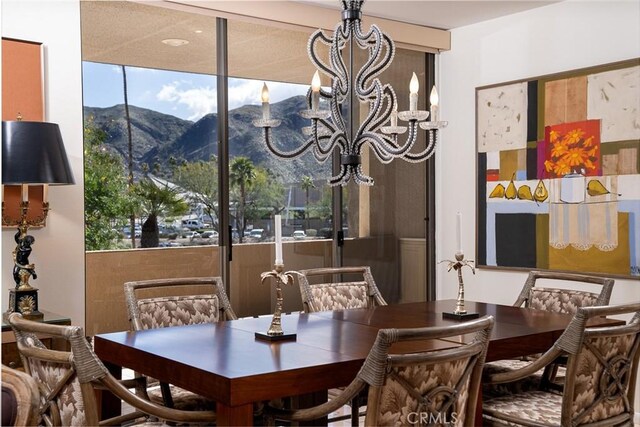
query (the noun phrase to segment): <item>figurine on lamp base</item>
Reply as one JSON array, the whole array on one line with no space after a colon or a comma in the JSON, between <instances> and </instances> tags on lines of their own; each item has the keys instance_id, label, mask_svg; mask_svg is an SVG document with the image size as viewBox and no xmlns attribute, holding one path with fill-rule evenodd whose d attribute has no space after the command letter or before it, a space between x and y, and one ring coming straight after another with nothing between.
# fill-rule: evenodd
<instances>
[{"instance_id":1,"label":"figurine on lamp base","mask_svg":"<svg viewBox=\"0 0 640 427\"><path fill-rule=\"evenodd\" d=\"M35 222L30 222L26 219L29 206L29 201L21 201L21 217L18 223L11 223L3 214L3 225L18 225L18 230L13 238L17 245L12 254L14 263L13 272L13 276L15 283L15 289L10 290L8 311L4 313L5 320L13 312L21 313L23 317L32 320L42 320L44 316L39 310L38 305L38 289L32 286L28 281L32 277L37 280L37 275L35 269L35 265L29 262L29 257L32 251L31 245L36 241L32 236L27 234L28 227L37 223L44 222L48 209L48 203L43 203L43 216L38 218Z\"/></svg>"},{"instance_id":2,"label":"figurine on lamp base","mask_svg":"<svg viewBox=\"0 0 640 427\"><path fill-rule=\"evenodd\" d=\"M274 264L274 270L267 272L261 274L261 283L262 283L269 278L274 278L276 283L276 305L271 324L267 332L265 333L259 332L255 332L255 338L260 340L271 341L296 340L296 334L294 333L284 334L281 323L281 316L283 307L282 284L293 284L293 279L292 275L284 271L284 264Z\"/></svg>"},{"instance_id":3,"label":"figurine on lamp base","mask_svg":"<svg viewBox=\"0 0 640 427\"><path fill-rule=\"evenodd\" d=\"M455 255L456 260L446 260L441 262L448 262L448 272L452 269L457 270L458 280L458 293L455 310L452 312L443 312L442 314L443 318L447 319L460 320L458 321L473 319L479 317L479 313L470 313L465 309L464 296L464 285L462 275L462 268L466 266L470 268L475 275L475 269L473 265L473 260L465 260L463 252L459 251Z\"/></svg>"}]
</instances>

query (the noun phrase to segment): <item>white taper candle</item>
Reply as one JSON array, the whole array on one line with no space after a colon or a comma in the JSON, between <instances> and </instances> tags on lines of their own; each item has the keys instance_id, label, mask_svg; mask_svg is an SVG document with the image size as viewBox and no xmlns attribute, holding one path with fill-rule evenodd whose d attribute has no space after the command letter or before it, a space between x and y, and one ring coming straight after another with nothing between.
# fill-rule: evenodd
<instances>
[{"instance_id":1,"label":"white taper candle","mask_svg":"<svg viewBox=\"0 0 640 427\"><path fill-rule=\"evenodd\" d=\"M283 264L282 245L281 217L281 215L275 215L275 265L279 265Z\"/></svg>"},{"instance_id":2,"label":"white taper candle","mask_svg":"<svg viewBox=\"0 0 640 427\"><path fill-rule=\"evenodd\" d=\"M456 222L456 240L457 246L456 253L462 253L461 236L461 213L457 211Z\"/></svg>"}]
</instances>

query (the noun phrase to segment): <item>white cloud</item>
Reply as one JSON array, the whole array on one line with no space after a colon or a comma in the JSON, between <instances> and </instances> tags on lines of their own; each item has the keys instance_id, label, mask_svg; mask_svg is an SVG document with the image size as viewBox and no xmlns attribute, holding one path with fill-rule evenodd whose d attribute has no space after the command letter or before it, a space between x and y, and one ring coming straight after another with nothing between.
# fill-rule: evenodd
<instances>
[{"instance_id":1,"label":"white cloud","mask_svg":"<svg viewBox=\"0 0 640 427\"><path fill-rule=\"evenodd\" d=\"M201 118L205 115L214 112L216 108L217 99L216 94L216 89L208 86L195 88L181 88L183 82L174 81L173 83L163 85L161 90L156 94L156 98L161 101L171 102L185 105L191 114L187 119L195 121Z\"/></svg>"}]
</instances>

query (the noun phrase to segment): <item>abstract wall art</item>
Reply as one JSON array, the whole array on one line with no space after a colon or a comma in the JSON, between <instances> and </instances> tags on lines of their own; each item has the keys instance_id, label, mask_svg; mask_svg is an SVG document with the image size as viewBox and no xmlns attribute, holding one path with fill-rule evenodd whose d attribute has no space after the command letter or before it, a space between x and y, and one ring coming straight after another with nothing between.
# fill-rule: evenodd
<instances>
[{"instance_id":1,"label":"abstract wall art","mask_svg":"<svg viewBox=\"0 0 640 427\"><path fill-rule=\"evenodd\" d=\"M476 88L477 190L477 267L540 269L583 272L640 279L640 58L628 61L502 84Z\"/></svg>"}]
</instances>

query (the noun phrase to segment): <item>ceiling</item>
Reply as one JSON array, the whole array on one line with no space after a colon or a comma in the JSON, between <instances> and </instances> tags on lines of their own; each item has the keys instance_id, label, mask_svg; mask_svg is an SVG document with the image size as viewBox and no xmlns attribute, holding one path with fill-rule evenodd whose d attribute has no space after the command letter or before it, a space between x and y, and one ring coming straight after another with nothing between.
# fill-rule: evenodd
<instances>
[{"instance_id":1,"label":"ceiling","mask_svg":"<svg viewBox=\"0 0 640 427\"><path fill-rule=\"evenodd\" d=\"M367 0L363 6L363 12L368 15L447 30L488 20L559 2L558 0L551 1L533 0L535 1L518 0L514 1L458 0L439 1L435 0L408 1L402 0ZM334 0L300 0L299 2L335 9L341 9L340 1Z\"/></svg>"},{"instance_id":2,"label":"ceiling","mask_svg":"<svg viewBox=\"0 0 640 427\"><path fill-rule=\"evenodd\" d=\"M83 0L81 4L82 50L83 60L162 69L211 74L216 72L215 17L204 13L193 13L153 6L153 2L141 1L95 1ZM311 29L286 29L237 20L228 20L229 57L229 72L231 76L250 78L265 78L276 81L307 83L314 70L307 58L306 45ZM552 3L547 1L440 1L368 0L364 5L364 14L423 25L448 29ZM312 3L316 6L339 10L340 4L337 0L304 0L296 3ZM159 42L166 39L187 39L189 43L178 48ZM243 2L243 8L257 2L268 4L269 0L252 0ZM155 2L166 6L172 2Z\"/></svg>"}]
</instances>

